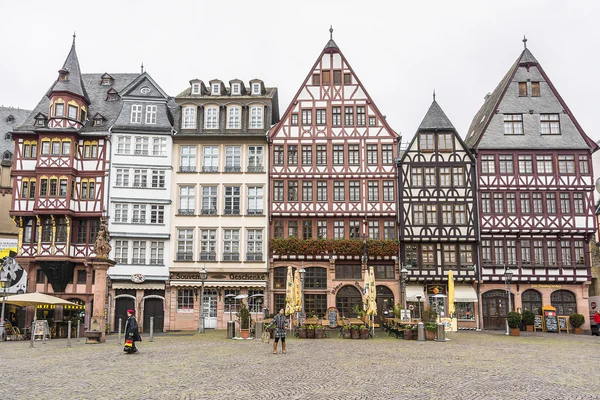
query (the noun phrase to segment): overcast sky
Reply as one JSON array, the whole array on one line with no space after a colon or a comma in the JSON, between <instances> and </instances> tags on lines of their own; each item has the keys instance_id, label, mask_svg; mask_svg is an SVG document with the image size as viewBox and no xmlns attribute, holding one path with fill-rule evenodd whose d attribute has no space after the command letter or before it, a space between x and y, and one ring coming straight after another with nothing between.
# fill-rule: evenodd
<instances>
[{"instance_id":1,"label":"overcast sky","mask_svg":"<svg viewBox=\"0 0 600 400\"><path fill-rule=\"evenodd\" d=\"M588 135L595 140L600 140L596 119L599 103L594 93L600 93L598 62L600 58L599 1L511 1L325 1L157 1L105 0L64 4L50 1L2 1L0 31L2 47L0 73L4 80L0 96L0 105L32 109L55 79L70 48L73 31L77 32L77 50L82 71L90 73L139 72L141 63L164 90L173 97L184 90L192 78L230 80L260 78L269 86L279 87L279 109L283 112L328 40L330 23L334 29L334 39L390 124L407 142L412 137L429 106L435 87L438 101L463 138L486 93L492 91L523 49L522 36L527 35L529 48L540 63Z\"/></svg>"}]
</instances>

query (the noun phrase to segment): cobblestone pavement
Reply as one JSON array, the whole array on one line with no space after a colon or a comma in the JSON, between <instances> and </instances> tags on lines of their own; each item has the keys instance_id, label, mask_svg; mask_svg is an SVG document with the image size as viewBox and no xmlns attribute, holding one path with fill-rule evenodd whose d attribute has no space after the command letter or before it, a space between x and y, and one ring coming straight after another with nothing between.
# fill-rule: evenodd
<instances>
[{"instance_id":1,"label":"cobblestone pavement","mask_svg":"<svg viewBox=\"0 0 600 400\"><path fill-rule=\"evenodd\" d=\"M450 335L451 340L445 343L397 340L378 332L377 338L369 340L346 340L335 338L316 340L288 339L288 353L272 355L272 345L255 340L226 340L226 331L208 331L204 336L185 332L158 335L150 343L144 334L139 354L125 355L114 334L102 345L88 345L72 340L72 348L67 348L66 340L51 340L45 345L38 341L31 350L28 342L0 342L0 399L251 399L255 398L300 399L562 399L600 399L600 378L597 373L600 362L600 337L533 333L517 337L506 337L499 332L458 332Z\"/></svg>"}]
</instances>

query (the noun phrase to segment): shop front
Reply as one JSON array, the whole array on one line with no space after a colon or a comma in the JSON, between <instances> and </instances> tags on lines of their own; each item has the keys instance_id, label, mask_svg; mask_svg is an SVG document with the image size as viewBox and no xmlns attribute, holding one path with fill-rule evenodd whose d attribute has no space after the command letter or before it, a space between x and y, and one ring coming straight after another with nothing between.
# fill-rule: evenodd
<instances>
[{"instance_id":1,"label":"shop front","mask_svg":"<svg viewBox=\"0 0 600 400\"><path fill-rule=\"evenodd\" d=\"M140 328L145 332L150 332L150 318L153 318L153 326L154 332L164 332L164 322L167 317L165 303L165 295L166 285L163 280L153 280L141 274L134 274L127 280L113 280L111 286L110 294L111 312L108 317L110 323L111 331L117 331L119 328L119 320L121 323L121 330L125 329L125 324L127 320L127 310L131 309L135 310L136 319Z\"/></svg>"}]
</instances>

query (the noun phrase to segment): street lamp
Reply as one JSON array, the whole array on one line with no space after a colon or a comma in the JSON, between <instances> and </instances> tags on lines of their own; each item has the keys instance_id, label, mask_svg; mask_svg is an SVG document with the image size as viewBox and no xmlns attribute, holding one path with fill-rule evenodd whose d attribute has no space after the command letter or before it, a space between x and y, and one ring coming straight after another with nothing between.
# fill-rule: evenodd
<instances>
[{"instance_id":1,"label":"street lamp","mask_svg":"<svg viewBox=\"0 0 600 400\"><path fill-rule=\"evenodd\" d=\"M306 270L302 267L299 272L302 286L302 311L301 309L302 315L301 317L302 321L300 322L304 323L305 314L305 310L304 291L305 290L304 286L304 282L305 278Z\"/></svg>"},{"instance_id":2,"label":"street lamp","mask_svg":"<svg viewBox=\"0 0 600 400\"><path fill-rule=\"evenodd\" d=\"M201 290L200 301L199 322L198 333L204 333L204 314L203 305L204 285L206 278L207 280L207 275L208 275L205 268L205 263L202 270L199 275L201 282Z\"/></svg>"},{"instance_id":3,"label":"street lamp","mask_svg":"<svg viewBox=\"0 0 600 400\"><path fill-rule=\"evenodd\" d=\"M505 266L504 275L506 286L507 293L508 297L508 312L506 316L506 331L505 335L509 335L508 315L512 310L511 298L510 285L512 279L513 273L507 266Z\"/></svg>"},{"instance_id":4,"label":"street lamp","mask_svg":"<svg viewBox=\"0 0 600 400\"><path fill-rule=\"evenodd\" d=\"M408 279L408 270L403 266L400 272L400 278L402 291L403 303L403 308L405 311L407 306L406 297L406 283Z\"/></svg>"},{"instance_id":5,"label":"street lamp","mask_svg":"<svg viewBox=\"0 0 600 400\"><path fill-rule=\"evenodd\" d=\"M0 341L4 341L5 333L5 304L7 292L7 288L8 284L10 281L7 274L0 278L0 283L2 283L3 289L3 296L1 312L0 319L1 323L0 332Z\"/></svg>"},{"instance_id":6,"label":"street lamp","mask_svg":"<svg viewBox=\"0 0 600 400\"><path fill-rule=\"evenodd\" d=\"M419 319L422 319L421 302L421 300L422 296L418 295L416 297L418 302L419 310Z\"/></svg>"}]
</instances>

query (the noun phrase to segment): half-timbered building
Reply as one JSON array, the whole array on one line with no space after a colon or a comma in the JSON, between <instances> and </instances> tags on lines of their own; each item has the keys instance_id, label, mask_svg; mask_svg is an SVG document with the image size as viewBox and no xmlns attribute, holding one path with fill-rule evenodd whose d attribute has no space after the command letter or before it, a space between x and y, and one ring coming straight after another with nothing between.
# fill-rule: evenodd
<instances>
[{"instance_id":1,"label":"half-timbered building","mask_svg":"<svg viewBox=\"0 0 600 400\"><path fill-rule=\"evenodd\" d=\"M475 160L435 98L411 142L401 152L399 160L399 212L400 242L402 265L409 271L406 292L408 305L413 305L413 314L418 316L425 307L431 306L448 316L447 290L448 272L452 270L455 282L455 313L459 328L475 328L477 308L476 281L478 229L475 190Z\"/></svg>"},{"instance_id":2,"label":"half-timbered building","mask_svg":"<svg viewBox=\"0 0 600 400\"><path fill-rule=\"evenodd\" d=\"M104 320L90 320L95 286L100 285L94 316L104 314L104 297L108 264L95 258L94 243L101 228L101 219L106 213L107 195L106 191L107 163L109 156L108 129L114 123L122 106L121 98L112 95L131 83L139 74L111 74L111 83L106 85L102 74L81 74L74 38L73 44L64 64L58 72L58 77L23 124L12 132L15 143L13 171L13 201L9 211L18 228L18 262L28 273L27 291L49 293L78 303L85 307L85 325L95 331L104 332ZM38 309L38 318L51 319L58 323L80 315L82 309ZM66 329L56 331L66 335ZM34 315L28 315L29 322Z\"/></svg>"},{"instance_id":3,"label":"half-timbered building","mask_svg":"<svg viewBox=\"0 0 600 400\"><path fill-rule=\"evenodd\" d=\"M270 131L270 206L271 262L270 267L271 307L274 312L284 307L286 267L305 268L305 309L308 315L324 316L328 307L336 307L343 316L354 316L353 308L361 303L361 287L366 266L375 266L380 316L399 300L396 229L397 179L395 163L398 136L388 124L332 37L314 63L279 123Z\"/></svg>"},{"instance_id":4,"label":"half-timbered building","mask_svg":"<svg viewBox=\"0 0 600 400\"><path fill-rule=\"evenodd\" d=\"M542 306L549 305L555 307L558 315L568 315L577 312L588 316L588 288L591 280L589 242L594 236L595 226L593 192L592 154L598 147L585 133L537 60L526 46L493 93L486 97L483 105L473 120L466 139L467 145L474 150L477 160L481 238L480 244L483 322L483 328L504 328L508 301L503 274L507 267L513 272L511 291L513 310L529 310L540 315ZM588 320L583 329L590 329Z\"/></svg>"}]
</instances>

